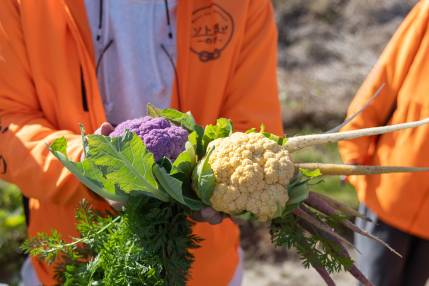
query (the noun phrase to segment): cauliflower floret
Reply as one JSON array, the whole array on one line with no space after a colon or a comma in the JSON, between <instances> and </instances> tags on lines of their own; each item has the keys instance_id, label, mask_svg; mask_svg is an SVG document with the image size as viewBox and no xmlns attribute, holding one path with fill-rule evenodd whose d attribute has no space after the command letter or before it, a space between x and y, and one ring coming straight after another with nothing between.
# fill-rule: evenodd
<instances>
[{"instance_id":1,"label":"cauliflower floret","mask_svg":"<svg viewBox=\"0 0 429 286\"><path fill-rule=\"evenodd\" d=\"M167 119L159 117L154 118L146 115L145 117L121 122L110 135L112 137L122 136L126 130L136 133L143 141L150 152L154 154L155 160L159 160L164 156L172 160L176 159L181 152L185 150L185 145L188 139L188 131L181 127L171 124Z\"/></svg>"},{"instance_id":2,"label":"cauliflower floret","mask_svg":"<svg viewBox=\"0 0 429 286\"><path fill-rule=\"evenodd\" d=\"M216 179L216 185L210 201L212 206L215 210L231 214L236 214L248 211L254 214L259 220L264 221L274 218L285 205L288 199L288 184L295 171L294 165L286 148L258 133L247 133L236 132L229 137L217 139L210 143L208 148L215 148L208 159Z\"/></svg>"}]
</instances>

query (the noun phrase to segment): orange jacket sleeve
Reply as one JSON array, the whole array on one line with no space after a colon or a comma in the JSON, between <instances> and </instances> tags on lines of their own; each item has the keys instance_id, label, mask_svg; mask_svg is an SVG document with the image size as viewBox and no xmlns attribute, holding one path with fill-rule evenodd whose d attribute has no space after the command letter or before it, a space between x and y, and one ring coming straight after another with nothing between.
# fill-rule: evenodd
<instances>
[{"instance_id":1,"label":"orange jacket sleeve","mask_svg":"<svg viewBox=\"0 0 429 286\"><path fill-rule=\"evenodd\" d=\"M47 144L64 135L70 143L68 151L70 158L79 160L81 152L80 136L67 131L56 130L55 126L44 117L43 106L40 106L32 77L31 67L27 57L22 28L20 22L20 13L18 4L12 0L2 0L0 4L0 123L2 132L0 134L0 155L2 159L0 170L0 178L9 181L18 185L26 196L40 200L60 204L65 204L82 198L83 187L48 151Z\"/></svg>"},{"instance_id":2,"label":"orange jacket sleeve","mask_svg":"<svg viewBox=\"0 0 429 286\"><path fill-rule=\"evenodd\" d=\"M391 113L396 106L397 95L405 79L419 47L425 31L427 28L427 9L421 9L425 1L420 1L409 14L396 32L383 52L377 63L357 93L348 110L348 116L352 115L364 105L376 92L384 83L382 91L378 97L371 103L369 107L344 128L343 131L383 125L389 122ZM372 136L348 141L344 141L339 144L341 156L344 162L354 162L360 164L366 164L372 155L375 148L376 141L376 137Z\"/></svg>"},{"instance_id":3,"label":"orange jacket sleeve","mask_svg":"<svg viewBox=\"0 0 429 286\"><path fill-rule=\"evenodd\" d=\"M232 119L236 129L241 130L257 127L262 123L267 127L267 130L278 134L282 134L282 130L279 99L278 101L277 80L276 74L277 68L277 33L272 5L270 0L260 0L258 1L250 1L245 33L241 45L241 49L238 56L238 63L228 84L226 100L221 116Z\"/></svg>"}]
</instances>

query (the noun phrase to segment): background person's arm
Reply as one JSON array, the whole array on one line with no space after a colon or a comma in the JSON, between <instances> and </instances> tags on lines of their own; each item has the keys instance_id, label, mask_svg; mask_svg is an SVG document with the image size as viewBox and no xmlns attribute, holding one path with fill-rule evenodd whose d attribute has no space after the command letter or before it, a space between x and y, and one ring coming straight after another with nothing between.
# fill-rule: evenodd
<instances>
[{"instance_id":1,"label":"background person's arm","mask_svg":"<svg viewBox=\"0 0 429 286\"><path fill-rule=\"evenodd\" d=\"M357 93L350 106L348 112L348 116L350 116L360 109L376 92L384 83L384 87L379 96L372 102L370 106L346 126L341 130L343 131L378 126L386 124L395 108L398 93L406 77L411 65L420 46L421 41L428 28L427 25L429 16L427 1L420 1L409 14L396 32L383 52L377 63ZM372 136L339 143L340 151L343 161L347 163L360 164L367 164L372 155L375 148L376 136Z\"/></svg>"},{"instance_id":2,"label":"background person's arm","mask_svg":"<svg viewBox=\"0 0 429 286\"><path fill-rule=\"evenodd\" d=\"M74 160L78 161L81 155L81 136L68 131L59 131L45 118L37 96L26 51L20 19L19 5L13 0L1 0L0 5L0 124L6 131L0 133L0 154L3 159L3 168L0 172L0 178L18 185L24 194L28 197L59 204L65 204L76 203L83 198L88 197L88 193L85 189L49 152L46 144L61 136L65 136L69 143L68 156Z\"/></svg>"}]
</instances>

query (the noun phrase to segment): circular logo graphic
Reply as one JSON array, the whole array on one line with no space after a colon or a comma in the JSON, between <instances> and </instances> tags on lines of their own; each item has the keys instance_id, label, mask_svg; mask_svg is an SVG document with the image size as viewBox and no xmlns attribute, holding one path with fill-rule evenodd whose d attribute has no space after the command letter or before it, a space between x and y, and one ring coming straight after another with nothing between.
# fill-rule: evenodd
<instances>
[{"instance_id":1,"label":"circular logo graphic","mask_svg":"<svg viewBox=\"0 0 429 286\"><path fill-rule=\"evenodd\" d=\"M212 4L210 5L199 9L193 12L192 17L191 49L199 58L203 62L208 62L220 58L222 52L227 46L231 40L234 30L234 22L232 16L225 10L217 4Z\"/></svg>"}]
</instances>

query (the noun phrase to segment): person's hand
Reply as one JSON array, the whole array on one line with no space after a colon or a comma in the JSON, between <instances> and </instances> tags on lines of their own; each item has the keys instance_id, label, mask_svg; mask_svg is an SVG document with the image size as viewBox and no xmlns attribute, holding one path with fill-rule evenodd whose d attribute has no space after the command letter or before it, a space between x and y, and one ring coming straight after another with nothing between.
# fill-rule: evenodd
<instances>
[{"instance_id":1,"label":"person's hand","mask_svg":"<svg viewBox=\"0 0 429 286\"><path fill-rule=\"evenodd\" d=\"M118 211L122 210L122 209L124 205L124 204L125 203L121 202L110 200L106 198L105 199L110 206L115 210Z\"/></svg>"},{"instance_id":2,"label":"person's hand","mask_svg":"<svg viewBox=\"0 0 429 286\"><path fill-rule=\"evenodd\" d=\"M108 136L112 131L113 133L114 127L108 122L103 122L99 127L94 133L96 135L101 135ZM123 203L115 201L109 200L110 199L105 199L112 208L119 211L120 210L121 210L124 205ZM81 158L81 162L84 158L84 153L82 153Z\"/></svg>"},{"instance_id":3,"label":"person's hand","mask_svg":"<svg viewBox=\"0 0 429 286\"><path fill-rule=\"evenodd\" d=\"M110 123L106 122L103 122L99 127L94 133L96 135L101 135L108 136L112 131L113 133L114 128ZM85 153L83 151L80 158L80 161L83 161L85 157Z\"/></svg>"},{"instance_id":4,"label":"person's hand","mask_svg":"<svg viewBox=\"0 0 429 286\"><path fill-rule=\"evenodd\" d=\"M190 217L194 220L198 222L206 222L213 225L220 224L223 220L225 217L225 215L218 212L212 208L211 207L207 207L195 213Z\"/></svg>"},{"instance_id":5,"label":"person's hand","mask_svg":"<svg viewBox=\"0 0 429 286\"><path fill-rule=\"evenodd\" d=\"M93 133L96 135L102 135L107 136L112 132L114 131L114 127L108 122L105 122L100 125L100 127Z\"/></svg>"}]
</instances>

